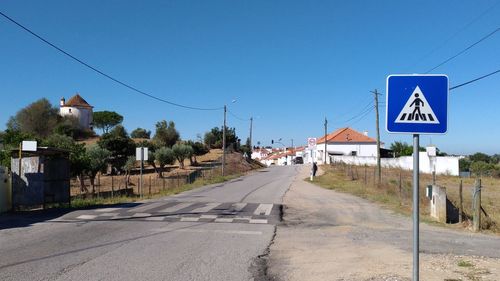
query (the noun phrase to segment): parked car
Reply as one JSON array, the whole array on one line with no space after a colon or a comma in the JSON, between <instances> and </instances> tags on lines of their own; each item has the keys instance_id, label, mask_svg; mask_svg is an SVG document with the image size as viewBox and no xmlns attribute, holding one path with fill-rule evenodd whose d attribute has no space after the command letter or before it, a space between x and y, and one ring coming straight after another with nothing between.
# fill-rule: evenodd
<instances>
[{"instance_id":1,"label":"parked car","mask_svg":"<svg viewBox=\"0 0 500 281\"><path fill-rule=\"evenodd\" d=\"M293 164L303 164L304 162L303 163L303 158L299 156L292 160Z\"/></svg>"}]
</instances>

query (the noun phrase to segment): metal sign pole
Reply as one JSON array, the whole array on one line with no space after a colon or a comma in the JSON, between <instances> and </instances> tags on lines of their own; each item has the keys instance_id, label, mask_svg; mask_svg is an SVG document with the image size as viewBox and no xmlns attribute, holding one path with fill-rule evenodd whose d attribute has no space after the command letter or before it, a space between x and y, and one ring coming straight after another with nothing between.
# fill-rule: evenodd
<instances>
[{"instance_id":1,"label":"metal sign pole","mask_svg":"<svg viewBox=\"0 0 500 281\"><path fill-rule=\"evenodd\" d=\"M144 160L144 147L141 147L141 160L140 177L140 189L139 194L140 192L140 198L143 198L143 170L144 164L143 166Z\"/></svg>"},{"instance_id":2,"label":"metal sign pole","mask_svg":"<svg viewBox=\"0 0 500 281\"><path fill-rule=\"evenodd\" d=\"M419 134L414 134L413 137L413 281L419 281Z\"/></svg>"}]
</instances>

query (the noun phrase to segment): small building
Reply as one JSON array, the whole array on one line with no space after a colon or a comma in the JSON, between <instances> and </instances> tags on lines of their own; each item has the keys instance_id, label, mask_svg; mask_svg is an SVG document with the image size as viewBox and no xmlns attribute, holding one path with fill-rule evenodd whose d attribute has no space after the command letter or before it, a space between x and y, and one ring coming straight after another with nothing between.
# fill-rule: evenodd
<instances>
[{"instance_id":1,"label":"small building","mask_svg":"<svg viewBox=\"0 0 500 281\"><path fill-rule=\"evenodd\" d=\"M11 157L12 209L16 210L22 208L27 208L44 206L48 203L70 203L70 173L69 152L61 149L44 147L38 147L36 151L22 151L21 156L18 149L12 151Z\"/></svg>"},{"instance_id":2,"label":"small building","mask_svg":"<svg viewBox=\"0 0 500 281\"><path fill-rule=\"evenodd\" d=\"M361 133L351 128L347 127L345 128L341 128L327 135L326 139L327 157L326 161L329 162L329 156L338 155L361 156L377 156L377 150L376 139L369 137L367 131ZM307 154L307 162L311 163L312 162L324 163L325 147L325 136L318 138L315 149L309 150ZM383 143L381 143L381 148L383 148Z\"/></svg>"},{"instance_id":3,"label":"small building","mask_svg":"<svg viewBox=\"0 0 500 281\"><path fill-rule=\"evenodd\" d=\"M93 130L93 106L89 105L78 93L72 97L66 102L64 96L60 101L60 115L64 117L65 116L70 116L75 118L78 120L80 128L86 130Z\"/></svg>"}]
</instances>

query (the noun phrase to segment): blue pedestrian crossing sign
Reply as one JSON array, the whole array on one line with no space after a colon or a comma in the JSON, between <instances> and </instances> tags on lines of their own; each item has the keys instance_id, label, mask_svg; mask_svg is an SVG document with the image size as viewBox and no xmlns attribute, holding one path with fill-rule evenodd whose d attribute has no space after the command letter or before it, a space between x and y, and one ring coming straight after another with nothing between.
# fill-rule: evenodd
<instances>
[{"instance_id":1,"label":"blue pedestrian crossing sign","mask_svg":"<svg viewBox=\"0 0 500 281\"><path fill-rule=\"evenodd\" d=\"M425 74L427 75L411 74L413 75L389 75L387 78L386 103L386 130L390 133L431 134L443 134L447 132L448 118L448 77L445 75Z\"/></svg>"}]
</instances>

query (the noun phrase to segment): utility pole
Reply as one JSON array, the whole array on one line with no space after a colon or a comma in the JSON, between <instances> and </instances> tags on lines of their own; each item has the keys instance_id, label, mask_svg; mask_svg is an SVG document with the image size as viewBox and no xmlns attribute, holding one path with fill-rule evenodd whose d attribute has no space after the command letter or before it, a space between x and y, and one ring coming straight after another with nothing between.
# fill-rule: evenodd
<instances>
[{"instance_id":1,"label":"utility pole","mask_svg":"<svg viewBox=\"0 0 500 281\"><path fill-rule=\"evenodd\" d=\"M221 171L223 177L225 174L226 150L226 116L227 108L225 104L224 106L224 112L223 131L223 142L222 147L223 151L222 160L222 167Z\"/></svg>"},{"instance_id":2,"label":"utility pole","mask_svg":"<svg viewBox=\"0 0 500 281\"><path fill-rule=\"evenodd\" d=\"M294 148L294 146L293 139L291 139L291 144L293 150Z\"/></svg>"},{"instance_id":3,"label":"utility pole","mask_svg":"<svg viewBox=\"0 0 500 281\"><path fill-rule=\"evenodd\" d=\"M253 121L253 117L251 117L250 120L250 132L249 136L250 144L249 142L250 146L250 150L252 151L253 150L252 143L252 135Z\"/></svg>"},{"instance_id":4,"label":"utility pole","mask_svg":"<svg viewBox=\"0 0 500 281\"><path fill-rule=\"evenodd\" d=\"M324 153L324 163L326 166L327 162L327 126L328 122L326 117L325 116L325 121L324 126L325 134L324 138L325 142Z\"/></svg>"},{"instance_id":5,"label":"utility pole","mask_svg":"<svg viewBox=\"0 0 500 281\"><path fill-rule=\"evenodd\" d=\"M376 142L377 150L377 184L380 185L381 181L381 168L380 149L380 138L379 119L379 112L378 101L378 97L380 93L379 94L376 88L375 90L371 92L374 94L375 100L376 121L376 134L377 138Z\"/></svg>"}]
</instances>

